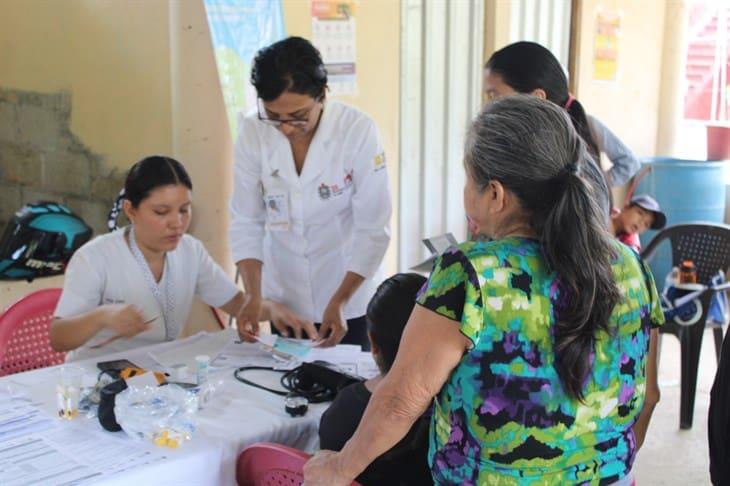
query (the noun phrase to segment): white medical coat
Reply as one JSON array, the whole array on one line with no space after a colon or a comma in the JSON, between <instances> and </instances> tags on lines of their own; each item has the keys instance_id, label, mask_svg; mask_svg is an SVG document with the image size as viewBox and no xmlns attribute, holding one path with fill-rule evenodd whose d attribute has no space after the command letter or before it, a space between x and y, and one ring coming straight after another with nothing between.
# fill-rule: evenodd
<instances>
[{"instance_id":1,"label":"white medical coat","mask_svg":"<svg viewBox=\"0 0 730 486\"><path fill-rule=\"evenodd\" d=\"M327 101L316 132L309 148L301 174L297 175L289 140L276 128L261 122L254 113L239 118L239 131L235 148L235 182L231 206L230 238L234 261L253 259L263 261L262 296L284 304L303 318L320 323L327 304L349 270L367 279L348 303L344 312L346 319L363 316L368 302L374 291L373 277L381 263L390 240L389 223L392 207L384 152L374 121L356 109L337 102ZM289 224L286 230L276 230L266 209L266 194L285 194L289 209Z\"/></svg>"},{"instance_id":2,"label":"white medical coat","mask_svg":"<svg viewBox=\"0 0 730 486\"><path fill-rule=\"evenodd\" d=\"M71 318L106 304L134 304L142 313L145 319L157 318L150 325L150 329L127 339L118 339L96 349L92 348L115 336L115 331L104 328L82 346L67 354L66 361L85 359L128 350L165 341L165 324L162 311L145 279L142 271L124 238L124 227L114 232L101 235L86 243L73 255L66 270L63 291L54 314L58 318ZM214 307L221 307L235 296L238 290L234 283L212 259L202 243L191 235L185 234L175 249L167 253L169 267L165 265L160 285L164 292L167 288L166 279L173 278L174 302L173 322L167 324L173 338L178 338L188 318L194 295L198 295L208 304Z\"/></svg>"}]
</instances>

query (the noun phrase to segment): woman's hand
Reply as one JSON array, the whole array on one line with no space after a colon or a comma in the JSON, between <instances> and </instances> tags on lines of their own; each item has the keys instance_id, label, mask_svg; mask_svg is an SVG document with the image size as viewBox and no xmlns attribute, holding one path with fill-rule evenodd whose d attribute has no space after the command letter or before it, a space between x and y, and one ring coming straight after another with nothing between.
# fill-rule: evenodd
<instances>
[{"instance_id":1,"label":"woman's hand","mask_svg":"<svg viewBox=\"0 0 730 486\"><path fill-rule=\"evenodd\" d=\"M146 323L143 315L138 308L130 304L110 304L105 306L104 327L114 332L115 336L125 338L130 338L140 333L150 329L150 324Z\"/></svg>"},{"instance_id":2,"label":"woman's hand","mask_svg":"<svg viewBox=\"0 0 730 486\"><path fill-rule=\"evenodd\" d=\"M294 338L301 339L305 333L311 340L317 340L319 336L315 327L311 321L301 318L285 305L274 302L269 302L268 306L271 324L277 329L282 336L288 337L293 330Z\"/></svg>"},{"instance_id":3,"label":"woman's hand","mask_svg":"<svg viewBox=\"0 0 730 486\"><path fill-rule=\"evenodd\" d=\"M243 341L250 342L255 342L259 332L259 319L262 302L261 297L247 293L244 297L244 303L242 307L239 311L236 317L238 334Z\"/></svg>"},{"instance_id":4,"label":"woman's hand","mask_svg":"<svg viewBox=\"0 0 730 486\"><path fill-rule=\"evenodd\" d=\"M319 334L322 341L318 344L323 347L328 347L336 345L341 341L346 334L348 329L343 313L345 302L334 297L329 303L323 314L322 323Z\"/></svg>"},{"instance_id":5,"label":"woman's hand","mask_svg":"<svg viewBox=\"0 0 730 486\"><path fill-rule=\"evenodd\" d=\"M341 459L339 453L332 451L323 450L316 453L304 466L304 486L348 486L354 481L355 477L348 477L341 469Z\"/></svg>"}]
</instances>

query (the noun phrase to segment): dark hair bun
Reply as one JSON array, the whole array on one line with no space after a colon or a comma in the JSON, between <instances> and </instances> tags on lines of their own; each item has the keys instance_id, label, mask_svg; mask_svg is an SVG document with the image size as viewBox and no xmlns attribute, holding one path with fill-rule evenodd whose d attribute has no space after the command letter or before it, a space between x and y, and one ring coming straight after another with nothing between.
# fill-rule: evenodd
<instances>
[{"instance_id":1,"label":"dark hair bun","mask_svg":"<svg viewBox=\"0 0 730 486\"><path fill-rule=\"evenodd\" d=\"M286 91L310 96L315 99L322 96L327 85L327 73L319 51L306 39L299 37L290 37L259 50L254 59L251 74L251 81L257 92L258 97L265 101L273 101Z\"/></svg>"},{"instance_id":2,"label":"dark hair bun","mask_svg":"<svg viewBox=\"0 0 730 486\"><path fill-rule=\"evenodd\" d=\"M132 166L126 178L124 190L124 199L128 200L135 208L156 188L168 185L183 185L192 191L192 182L183 165L178 161L169 157L158 155L143 158Z\"/></svg>"}]
</instances>

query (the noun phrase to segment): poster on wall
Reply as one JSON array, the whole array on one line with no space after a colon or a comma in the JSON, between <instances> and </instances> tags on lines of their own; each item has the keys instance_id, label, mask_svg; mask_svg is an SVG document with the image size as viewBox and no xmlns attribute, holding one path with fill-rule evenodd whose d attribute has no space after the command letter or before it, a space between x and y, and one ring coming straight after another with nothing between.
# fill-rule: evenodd
<instances>
[{"instance_id":1,"label":"poster on wall","mask_svg":"<svg viewBox=\"0 0 730 486\"><path fill-rule=\"evenodd\" d=\"M620 32L621 26L621 13L614 11L599 11L597 17L596 32L594 44L593 67L593 79L603 81L613 81L617 80Z\"/></svg>"},{"instance_id":2,"label":"poster on wall","mask_svg":"<svg viewBox=\"0 0 730 486\"><path fill-rule=\"evenodd\" d=\"M312 42L321 52L328 75L328 83L331 95L351 95L357 93L356 70L356 49L355 0L311 0L312 32Z\"/></svg>"},{"instance_id":3,"label":"poster on wall","mask_svg":"<svg viewBox=\"0 0 730 486\"><path fill-rule=\"evenodd\" d=\"M207 18L209 23L214 51L230 129L234 140L237 132L237 115L241 112L245 113L256 106L256 93L250 82L250 69L255 53L261 48L286 37L281 0L204 0Z\"/></svg>"}]
</instances>

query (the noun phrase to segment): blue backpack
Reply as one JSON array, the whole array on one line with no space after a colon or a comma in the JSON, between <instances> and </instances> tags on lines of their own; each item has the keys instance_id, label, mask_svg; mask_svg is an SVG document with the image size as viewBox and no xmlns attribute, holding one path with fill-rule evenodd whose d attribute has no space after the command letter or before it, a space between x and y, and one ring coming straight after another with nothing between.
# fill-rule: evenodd
<instances>
[{"instance_id":1,"label":"blue backpack","mask_svg":"<svg viewBox=\"0 0 730 486\"><path fill-rule=\"evenodd\" d=\"M82 219L63 205L53 202L43 201L28 204L19 210L8 224L0 242L0 280L23 280L32 281L34 278L62 274L73 253L91 238L92 230Z\"/></svg>"}]
</instances>

